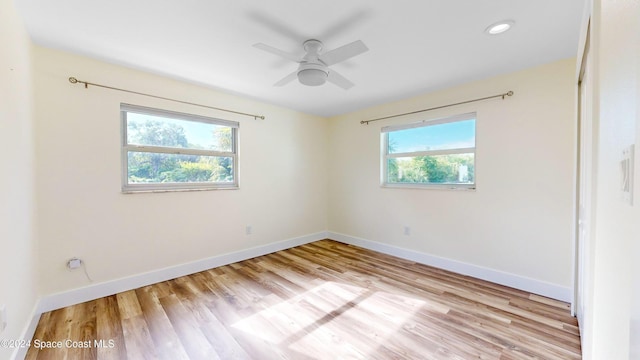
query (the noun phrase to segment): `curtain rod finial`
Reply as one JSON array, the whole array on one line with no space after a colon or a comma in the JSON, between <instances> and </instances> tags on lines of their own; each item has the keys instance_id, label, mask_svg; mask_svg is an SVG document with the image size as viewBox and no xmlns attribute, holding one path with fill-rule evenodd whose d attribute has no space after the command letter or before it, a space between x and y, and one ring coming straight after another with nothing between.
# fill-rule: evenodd
<instances>
[{"instance_id":1,"label":"curtain rod finial","mask_svg":"<svg viewBox=\"0 0 640 360\"><path fill-rule=\"evenodd\" d=\"M512 91L508 91L507 94L509 96L513 96L514 94L514 92Z\"/></svg>"},{"instance_id":2,"label":"curtain rod finial","mask_svg":"<svg viewBox=\"0 0 640 360\"><path fill-rule=\"evenodd\" d=\"M69 79L68 79L70 83L74 84L78 82L78 80L74 77L69 77Z\"/></svg>"}]
</instances>

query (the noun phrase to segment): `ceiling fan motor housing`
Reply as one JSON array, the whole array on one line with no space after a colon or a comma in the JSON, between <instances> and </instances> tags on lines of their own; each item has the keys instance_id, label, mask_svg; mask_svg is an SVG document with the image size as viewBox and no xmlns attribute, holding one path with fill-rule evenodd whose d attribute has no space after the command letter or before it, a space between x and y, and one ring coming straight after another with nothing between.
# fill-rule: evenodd
<instances>
[{"instance_id":1,"label":"ceiling fan motor housing","mask_svg":"<svg viewBox=\"0 0 640 360\"><path fill-rule=\"evenodd\" d=\"M304 42L303 45L304 50L308 53L318 55L322 49L324 44L320 41L315 39L309 39Z\"/></svg>"}]
</instances>

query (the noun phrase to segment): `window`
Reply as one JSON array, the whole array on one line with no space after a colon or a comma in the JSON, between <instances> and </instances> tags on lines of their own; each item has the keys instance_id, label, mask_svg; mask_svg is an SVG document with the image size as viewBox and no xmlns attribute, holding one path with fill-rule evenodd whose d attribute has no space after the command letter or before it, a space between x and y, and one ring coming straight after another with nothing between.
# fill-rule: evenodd
<instances>
[{"instance_id":1,"label":"window","mask_svg":"<svg viewBox=\"0 0 640 360\"><path fill-rule=\"evenodd\" d=\"M235 122L123 104L121 110L123 139L122 162L123 166L122 183L123 192L170 190L238 188L237 167L237 141L239 124Z\"/></svg>"},{"instance_id":2,"label":"window","mask_svg":"<svg viewBox=\"0 0 640 360\"><path fill-rule=\"evenodd\" d=\"M411 124L382 127L382 186L400 186L435 188L471 189L475 188L475 131L476 113L472 113L452 117Z\"/></svg>"}]
</instances>

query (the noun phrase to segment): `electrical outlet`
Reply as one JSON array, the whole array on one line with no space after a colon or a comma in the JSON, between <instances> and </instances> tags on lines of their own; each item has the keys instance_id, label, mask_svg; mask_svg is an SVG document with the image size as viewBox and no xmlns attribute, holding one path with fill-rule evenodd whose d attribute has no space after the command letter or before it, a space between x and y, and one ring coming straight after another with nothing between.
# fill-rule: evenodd
<instances>
[{"instance_id":1,"label":"electrical outlet","mask_svg":"<svg viewBox=\"0 0 640 360\"><path fill-rule=\"evenodd\" d=\"M246 231L246 235L251 235L253 231L252 227L251 225L247 225L245 231Z\"/></svg>"},{"instance_id":2,"label":"electrical outlet","mask_svg":"<svg viewBox=\"0 0 640 360\"><path fill-rule=\"evenodd\" d=\"M71 270L77 269L77 268L81 267L82 263L82 260L78 258L72 258L67 261L67 268Z\"/></svg>"},{"instance_id":3,"label":"electrical outlet","mask_svg":"<svg viewBox=\"0 0 640 360\"><path fill-rule=\"evenodd\" d=\"M0 333L1 333L6 329L7 325L7 318L6 305L2 304L4 305L0 305Z\"/></svg>"},{"instance_id":4,"label":"electrical outlet","mask_svg":"<svg viewBox=\"0 0 640 360\"><path fill-rule=\"evenodd\" d=\"M411 228L408 226L404 226L404 234L405 236L409 236L411 233Z\"/></svg>"}]
</instances>

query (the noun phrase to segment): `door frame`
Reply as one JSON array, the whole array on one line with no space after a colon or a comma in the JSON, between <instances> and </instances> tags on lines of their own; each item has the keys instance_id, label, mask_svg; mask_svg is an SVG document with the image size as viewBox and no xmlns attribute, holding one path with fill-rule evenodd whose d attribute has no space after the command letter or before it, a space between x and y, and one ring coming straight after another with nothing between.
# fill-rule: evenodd
<instances>
[{"instance_id":1,"label":"door frame","mask_svg":"<svg viewBox=\"0 0 640 360\"><path fill-rule=\"evenodd\" d=\"M573 315L577 317L581 333L583 332L585 307L589 293L588 274L588 266L591 255L590 250L594 207L593 190L595 185L593 180L594 162L594 133L592 112L588 111L591 104L593 88L593 63L590 50L591 26L590 18L587 22L586 34L578 77L577 96L577 115L576 170L575 218L574 231L575 236L574 273L574 296L571 310Z\"/></svg>"}]
</instances>

